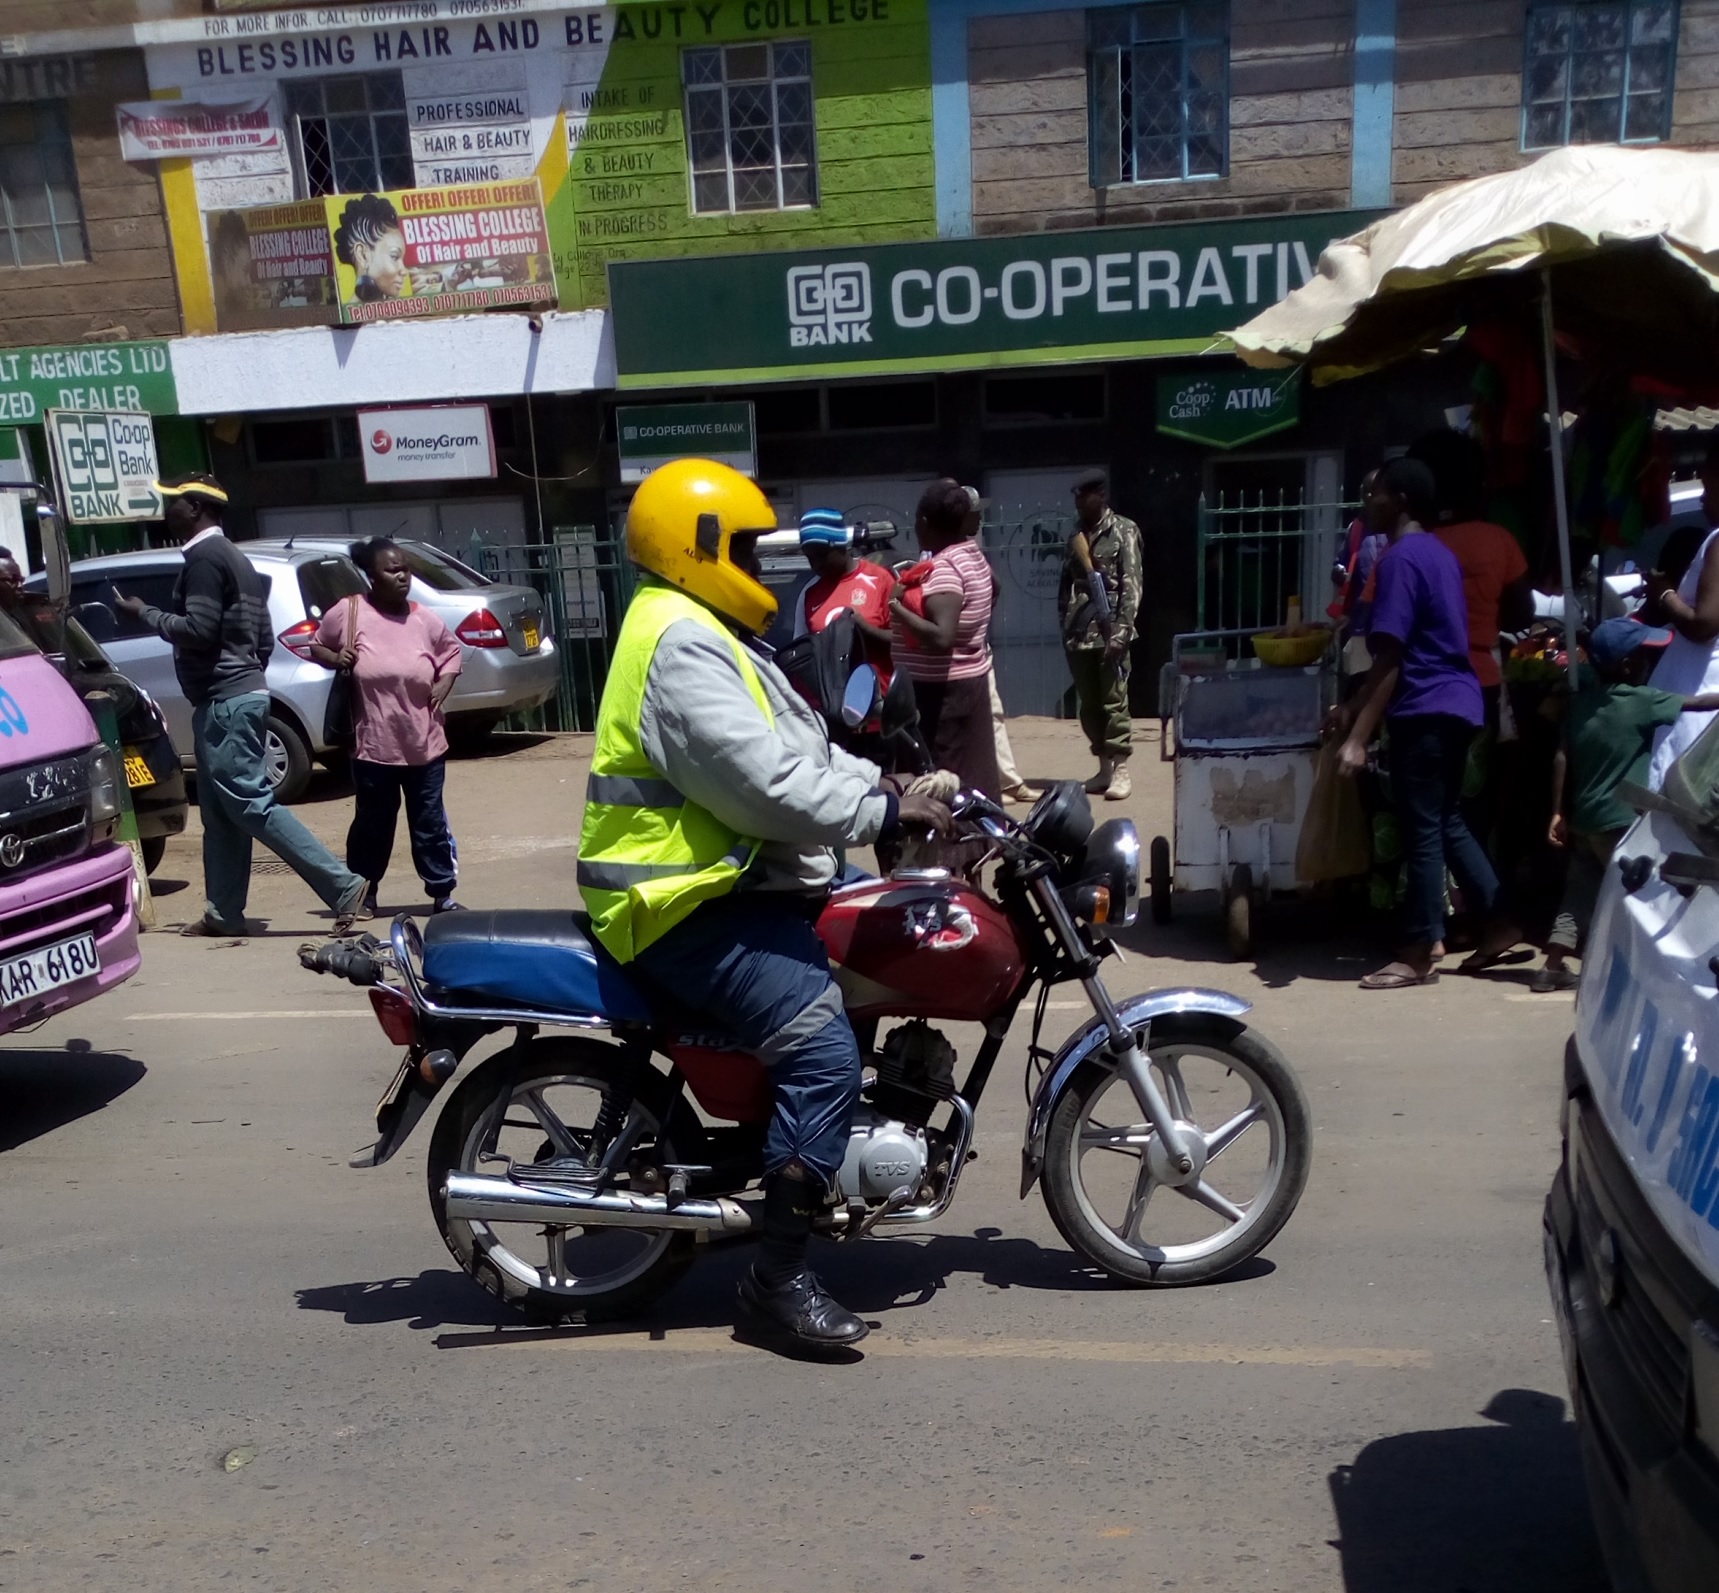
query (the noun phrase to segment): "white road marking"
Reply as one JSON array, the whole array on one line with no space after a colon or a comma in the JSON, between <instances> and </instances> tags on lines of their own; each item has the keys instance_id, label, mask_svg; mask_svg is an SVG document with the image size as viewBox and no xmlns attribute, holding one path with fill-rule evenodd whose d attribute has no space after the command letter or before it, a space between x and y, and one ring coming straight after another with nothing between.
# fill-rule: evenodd
<instances>
[{"instance_id":1,"label":"white road marking","mask_svg":"<svg viewBox=\"0 0 1719 1593\"><path fill-rule=\"evenodd\" d=\"M295 1009L239 1011L195 1011L136 1013L130 1015L133 1021L268 1020L285 1019L352 1019L373 1017L370 1009L350 1009L324 1008L320 1009Z\"/></svg>"},{"instance_id":2,"label":"white road marking","mask_svg":"<svg viewBox=\"0 0 1719 1593\"><path fill-rule=\"evenodd\" d=\"M1081 1341L1077 1340L945 1337L911 1338L872 1335L858 1349L864 1356L921 1359L1068 1361L1119 1364L1179 1364L1258 1365L1321 1368L1345 1365L1371 1369L1429 1369L1433 1364L1432 1352L1406 1348ZM770 1353L736 1339L727 1327L669 1330L655 1336L645 1331L581 1334L574 1330L548 1334L506 1330L493 1334L444 1335L442 1341L450 1347L511 1343L579 1350L650 1352L673 1351L687 1354Z\"/></svg>"}]
</instances>

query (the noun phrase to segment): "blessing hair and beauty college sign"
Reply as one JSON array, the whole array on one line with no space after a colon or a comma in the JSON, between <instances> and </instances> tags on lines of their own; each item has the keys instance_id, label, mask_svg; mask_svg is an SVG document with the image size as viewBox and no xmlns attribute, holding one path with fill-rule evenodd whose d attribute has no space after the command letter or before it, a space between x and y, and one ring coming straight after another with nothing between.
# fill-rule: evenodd
<instances>
[{"instance_id":1,"label":"blessing hair and beauty college sign","mask_svg":"<svg viewBox=\"0 0 1719 1593\"><path fill-rule=\"evenodd\" d=\"M1364 228L1373 213L1342 213L903 244L831 251L614 262L608 267L620 386L636 387L850 375L1193 354L1220 349L1222 333L1309 280L1326 244Z\"/></svg>"}]
</instances>

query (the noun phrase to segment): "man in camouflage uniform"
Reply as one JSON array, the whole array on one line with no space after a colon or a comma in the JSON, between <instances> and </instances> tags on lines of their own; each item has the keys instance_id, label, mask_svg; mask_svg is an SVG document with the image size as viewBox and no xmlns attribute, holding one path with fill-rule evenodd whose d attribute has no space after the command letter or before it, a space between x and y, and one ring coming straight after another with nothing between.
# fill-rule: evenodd
<instances>
[{"instance_id":1,"label":"man in camouflage uniform","mask_svg":"<svg viewBox=\"0 0 1719 1593\"><path fill-rule=\"evenodd\" d=\"M1078 524L1070 538L1057 596L1063 641L1076 693L1080 721L1100 769L1084 788L1109 800L1123 800L1132 793L1128 762L1131 750L1131 728L1128 709L1128 669L1142 585L1142 542L1138 526L1109 507L1107 476L1100 470L1081 475L1073 487Z\"/></svg>"}]
</instances>

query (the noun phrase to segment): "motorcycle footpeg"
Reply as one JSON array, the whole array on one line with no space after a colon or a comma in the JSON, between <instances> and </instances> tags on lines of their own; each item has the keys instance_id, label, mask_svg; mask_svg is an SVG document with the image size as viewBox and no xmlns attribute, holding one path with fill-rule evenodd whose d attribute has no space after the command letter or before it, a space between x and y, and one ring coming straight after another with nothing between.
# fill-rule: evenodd
<instances>
[{"instance_id":1,"label":"motorcycle footpeg","mask_svg":"<svg viewBox=\"0 0 1719 1593\"><path fill-rule=\"evenodd\" d=\"M712 1166L696 1164L663 1164L662 1170L669 1174L665 1194L665 1203L668 1210L673 1211L689 1196L692 1175L712 1172Z\"/></svg>"}]
</instances>

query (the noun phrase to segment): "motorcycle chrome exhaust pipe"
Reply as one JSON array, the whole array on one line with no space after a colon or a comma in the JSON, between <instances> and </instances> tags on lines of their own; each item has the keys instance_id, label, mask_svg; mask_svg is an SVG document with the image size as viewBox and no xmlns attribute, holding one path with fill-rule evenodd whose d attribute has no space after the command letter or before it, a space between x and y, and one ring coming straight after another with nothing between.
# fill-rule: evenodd
<instances>
[{"instance_id":1,"label":"motorcycle chrome exhaust pipe","mask_svg":"<svg viewBox=\"0 0 1719 1593\"><path fill-rule=\"evenodd\" d=\"M573 1186L530 1185L506 1178L451 1172L443 1188L447 1217L482 1222L522 1222L552 1226L566 1225L685 1230L728 1235L746 1234L759 1226L755 1203L726 1198L683 1198L671 1209L665 1196L606 1191L589 1191Z\"/></svg>"}]
</instances>

